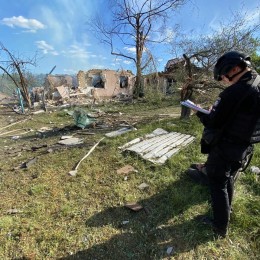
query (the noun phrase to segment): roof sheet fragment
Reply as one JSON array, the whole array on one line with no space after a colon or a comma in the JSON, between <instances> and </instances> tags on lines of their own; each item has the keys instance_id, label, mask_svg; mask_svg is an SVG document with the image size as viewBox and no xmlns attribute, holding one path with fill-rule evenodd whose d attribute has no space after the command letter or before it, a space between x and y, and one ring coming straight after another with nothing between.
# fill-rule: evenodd
<instances>
[{"instance_id":1,"label":"roof sheet fragment","mask_svg":"<svg viewBox=\"0 0 260 260\"><path fill-rule=\"evenodd\" d=\"M136 153L140 155L144 159L152 162L156 164L161 164L165 163L167 159L168 159L175 154L181 149L191 143L196 137L189 135L176 132L168 132L162 129L158 128L150 134L147 135L141 138L137 138L127 143L119 148L124 151L131 151Z\"/></svg>"}]
</instances>

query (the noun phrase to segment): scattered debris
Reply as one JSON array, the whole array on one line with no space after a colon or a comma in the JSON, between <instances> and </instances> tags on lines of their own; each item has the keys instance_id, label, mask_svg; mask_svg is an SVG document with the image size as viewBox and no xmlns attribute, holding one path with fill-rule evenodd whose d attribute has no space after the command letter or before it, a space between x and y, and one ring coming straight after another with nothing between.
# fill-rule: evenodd
<instances>
[{"instance_id":1,"label":"scattered debris","mask_svg":"<svg viewBox=\"0 0 260 260\"><path fill-rule=\"evenodd\" d=\"M81 144L83 143L83 140L79 138L74 137L72 138L68 138L60 141L57 143L64 145L71 146Z\"/></svg>"},{"instance_id":2,"label":"scattered debris","mask_svg":"<svg viewBox=\"0 0 260 260\"><path fill-rule=\"evenodd\" d=\"M57 91L59 94L61 98L65 99L70 97L69 90L68 88L67 88L62 85L57 87L56 86Z\"/></svg>"},{"instance_id":3,"label":"scattered debris","mask_svg":"<svg viewBox=\"0 0 260 260\"><path fill-rule=\"evenodd\" d=\"M38 114L45 113L45 111L43 110L40 110L32 112L32 114ZM35 104L34 105L35 107Z\"/></svg>"},{"instance_id":4,"label":"scattered debris","mask_svg":"<svg viewBox=\"0 0 260 260\"><path fill-rule=\"evenodd\" d=\"M16 214L21 213L24 211L14 208L10 209L5 212L8 214Z\"/></svg>"},{"instance_id":5,"label":"scattered debris","mask_svg":"<svg viewBox=\"0 0 260 260\"><path fill-rule=\"evenodd\" d=\"M168 255L172 255L174 252L173 246L172 248L171 246L167 248L166 252Z\"/></svg>"},{"instance_id":6,"label":"scattered debris","mask_svg":"<svg viewBox=\"0 0 260 260\"><path fill-rule=\"evenodd\" d=\"M133 166L129 165L125 165L125 166L117 170L117 174L129 174L134 172L136 173L138 172Z\"/></svg>"},{"instance_id":7,"label":"scattered debris","mask_svg":"<svg viewBox=\"0 0 260 260\"><path fill-rule=\"evenodd\" d=\"M63 136L59 139L63 140L73 138L73 136Z\"/></svg>"},{"instance_id":8,"label":"scattered debris","mask_svg":"<svg viewBox=\"0 0 260 260\"><path fill-rule=\"evenodd\" d=\"M69 173L69 175L75 177L77 173L77 170L71 170Z\"/></svg>"},{"instance_id":9,"label":"scattered debris","mask_svg":"<svg viewBox=\"0 0 260 260\"><path fill-rule=\"evenodd\" d=\"M41 128L37 130L37 132L42 133L48 132L53 130L53 128L47 127L41 127Z\"/></svg>"},{"instance_id":10,"label":"scattered debris","mask_svg":"<svg viewBox=\"0 0 260 260\"><path fill-rule=\"evenodd\" d=\"M71 171L70 170L69 175L74 176L76 175L78 167L79 167L80 163L90 155L98 145L104 138L104 137L100 139L90 150L83 158L79 161L74 169L74 170Z\"/></svg>"},{"instance_id":11,"label":"scattered debris","mask_svg":"<svg viewBox=\"0 0 260 260\"><path fill-rule=\"evenodd\" d=\"M20 136L18 135L13 136L11 138L12 140L16 140L20 139Z\"/></svg>"},{"instance_id":12,"label":"scattered debris","mask_svg":"<svg viewBox=\"0 0 260 260\"><path fill-rule=\"evenodd\" d=\"M144 183L141 184L137 187L141 190L147 189L149 186L148 184Z\"/></svg>"},{"instance_id":13,"label":"scattered debris","mask_svg":"<svg viewBox=\"0 0 260 260\"><path fill-rule=\"evenodd\" d=\"M195 138L194 136L179 133L175 132L168 132L159 128L155 130L150 134L148 134L141 138L137 138L118 148L124 151L131 151L139 154L142 158L152 162L156 164L162 164L166 162L166 160L176 153L182 148L191 143Z\"/></svg>"},{"instance_id":14,"label":"scattered debris","mask_svg":"<svg viewBox=\"0 0 260 260\"><path fill-rule=\"evenodd\" d=\"M10 147L12 148L10 149L6 152L10 155L12 155L20 152L24 149L20 148L14 148Z\"/></svg>"},{"instance_id":15,"label":"scattered debris","mask_svg":"<svg viewBox=\"0 0 260 260\"><path fill-rule=\"evenodd\" d=\"M124 206L127 208L131 209L131 210L136 212L139 211L143 209L143 205L142 207L141 205L136 203L137 202L132 202L134 203L126 203Z\"/></svg>"},{"instance_id":16,"label":"scattered debris","mask_svg":"<svg viewBox=\"0 0 260 260\"><path fill-rule=\"evenodd\" d=\"M167 134L169 133L165 130L161 128L156 128L158 129L155 129L152 133L148 134L145 135L145 138L150 138L161 135Z\"/></svg>"},{"instance_id":17,"label":"scattered debris","mask_svg":"<svg viewBox=\"0 0 260 260\"><path fill-rule=\"evenodd\" d=\"M260 168L256 166L251 166L250 168L251 172L256 174L260 174Z\"/></svg>"},{"instance_id":18,"label":"scattered debris","mask_svg":"<svg viewBox=\"0 0 260 260\"><path fill-rule=\"evenodd\" d=\"M129 221L127 219L126 221L122 221L122 225L125 225L129 223Z\"/></svg>"},{"instance_id":19,"label":"scattered debris","mask_svg":"<svg viewBox=\"0 0 260 260\"><path fill-rule=\"evenodd\" d=\"M77 132L78 135L95 135L95 133L91 132Z\"/></svg>"},{"instance_id":20,"label":"scattered debris","mask_svg":"<svg viewBox=\"0 0 260 260\"><path fill-rule=\"evenodd\" d=\"M28 168L37 161L37 158L35 157L30 160L21 164L20 168Z\"/></svg>"},{"instance_id":21,"label":"scattered debris","mask_svg":"<svg viewBox=\"0 0 260 260\"><path fill-rule=\"evenodd\" d=\"M113 137L124 134L125 133L130 131L137 130L137 129L131 126L127 127L125 127L115 131L105 134L105 136L109 137Z\"/></svg>"},{"instance_id":22,"label":"scattered debris","mask_svg":"<svg viewBox=\"0 0 260 260\"><path fill-rule=\"evenodd\" d=\"M88 126L92 124L96 121L96 119L92 117L85 111L81 109L76 109L73 113L73 117L75 121L76 126L77 126L83 129Z\"/></svg>"},{"instance_id":23,"label":"scattered debris","mask_svg":"<svg viewBox=\"0 0 260 260\"><path fill-rule=\"evenodd\" d=\"M47 144L43 144L39 145L36 145L31 147L31 150L34 151L35 151L42 148L46 148L47 146Z\"/></svg>"}]
</instances>

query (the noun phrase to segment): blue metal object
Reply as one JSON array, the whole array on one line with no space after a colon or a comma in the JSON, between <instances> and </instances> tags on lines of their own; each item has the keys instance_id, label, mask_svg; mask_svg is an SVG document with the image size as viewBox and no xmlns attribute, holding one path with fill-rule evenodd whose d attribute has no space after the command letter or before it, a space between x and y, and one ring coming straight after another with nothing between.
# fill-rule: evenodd
<instances>
[{"instance_id":1,"label":"blue metal object","mask_svg":"<svg viewBox=\"0 0 260 260\"><path fill-rule=\"evenodd\" d=\"M22 98L21 92L19 88L17 88L17 93L19 100L22 111L23 114L24 112L23 97Z\"/></svg>"}]
</instances>

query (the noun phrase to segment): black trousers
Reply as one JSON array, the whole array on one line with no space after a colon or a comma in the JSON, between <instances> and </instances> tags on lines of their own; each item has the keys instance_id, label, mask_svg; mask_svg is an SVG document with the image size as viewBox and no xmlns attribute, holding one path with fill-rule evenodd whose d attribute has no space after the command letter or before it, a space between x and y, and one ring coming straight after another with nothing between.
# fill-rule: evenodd
<instances>
[{"instance_id":1,"label":"black trousers","mask_svg":"<svg viewBox=\"0 0 260 260\"><path fill-rule=\"evenodd\" d=\"M229 220L234 191L234 178L241 166L241 160L231 160L226 156L224 156L222 151L218 147L214 147L210 152L206 164L206 168L208 177L212 203L213 217L213 226L221 230L227 231Z\"/></svg>"}]
</instances>

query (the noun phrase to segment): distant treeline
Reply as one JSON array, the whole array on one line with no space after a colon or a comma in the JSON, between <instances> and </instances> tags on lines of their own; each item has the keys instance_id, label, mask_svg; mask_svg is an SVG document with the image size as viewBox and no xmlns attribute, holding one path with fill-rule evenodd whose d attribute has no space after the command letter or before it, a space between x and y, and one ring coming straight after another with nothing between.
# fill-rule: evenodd
<instances>
[{"instance_id":1,"label":"distant treeline","mask_svg":"<svg viewBox=\"0 0 260 260\"><path fill-rule=\"evenodd\" d=\"M16 88L16 87L13 81L5 74L0 74L0 92L11 95ZM44 85L46 74L27 74L26 77L28 84L29 89L36 87L39 87ZM17 79L18 77L18 75L11 75L15 78L13 79Z\"/></svg>"}]
</instances>

